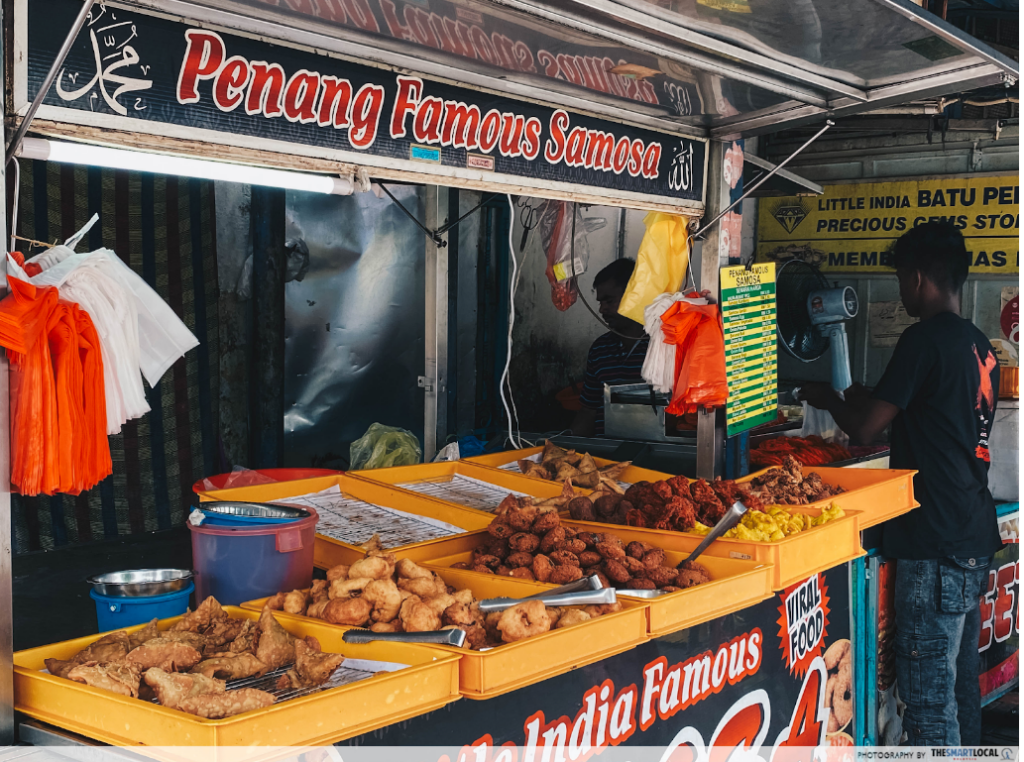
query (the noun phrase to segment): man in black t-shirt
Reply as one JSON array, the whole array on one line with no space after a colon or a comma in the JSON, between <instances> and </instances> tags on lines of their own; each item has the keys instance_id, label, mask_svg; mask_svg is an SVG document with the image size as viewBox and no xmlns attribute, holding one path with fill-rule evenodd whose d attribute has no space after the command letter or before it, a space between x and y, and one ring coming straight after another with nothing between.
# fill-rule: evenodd
<instances>
[{"instance_id":1,"label":"man in black t-shirt","mask_svg":"<svg viewBox=\"0 0 1024 762\"><path fill-rule=\"evenodd\" d=\"M979 597L993 554L1001 547L994 502L988 488L989 438L998 396L999 371L995 355L986 336L960 314L960 292L968 273L970 258L959 230L948 223L928 223L912 229L897 241L893 253L901 298L908 314L921 320L904 331L878 386L870 395L858 386L847 391L845 402L825 385L808 385L802 395L811 406L830 411L840 427L855 441L871 443L891 424L891 468L917 470L913 488L921 507L883 525L883 553L898 560L895 591L897 687L906 707L903 723L907 745L968 746L980 744L980 693L978 677Z\"/></svg>"}]
</instances>

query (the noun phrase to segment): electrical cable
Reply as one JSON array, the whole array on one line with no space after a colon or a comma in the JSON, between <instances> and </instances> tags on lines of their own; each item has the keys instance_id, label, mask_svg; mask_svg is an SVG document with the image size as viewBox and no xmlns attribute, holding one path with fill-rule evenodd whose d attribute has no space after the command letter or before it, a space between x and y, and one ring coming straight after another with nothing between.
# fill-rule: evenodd
<instances>
[{"instance_id":1,"label":"electrical cable","mask_svg":"<svg viewBox=\"0 0 1024 762\"><path fill-rule=\"evenodd\" d=\"M509 254L512 265L510 284L509 319L506 362L499 384L499 390L508 425L508 434L507 439L516 448L523 449L522 443L513 432L513 416L509 406L509 400L514 411L515 406L509 374L512 356L512 347L515 311L514 299L518 283L519 271L514 249L513 232L516 217L514 204L510 193L508 199L510 211L509 234ZM507 400L505 394L505 386L507 382L509 394ZM518 416L516 411L516 423L515 430L518 431Z\"/></svg>"}]
</instances>

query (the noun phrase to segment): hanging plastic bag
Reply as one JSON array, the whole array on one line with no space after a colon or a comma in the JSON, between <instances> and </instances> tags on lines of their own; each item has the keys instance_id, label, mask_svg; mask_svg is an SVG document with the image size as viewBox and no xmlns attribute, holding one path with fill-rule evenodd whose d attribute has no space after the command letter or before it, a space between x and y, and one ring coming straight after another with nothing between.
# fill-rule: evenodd
<instances>
[{"instance_id":1,"label":"hanging plastic bag","mask_svg":"<svg viewBox=\"0 0 1024 762\"><path fill-rule=\"evenodd\" d=\"M373 423L362 437L350 445L350 470L358 470L417 464L422 461L422 452L417 437L407 430Z\"/></svg>"},{"instance_id":2,"label":"hanging plastic bag","mask_svg":"<svg viewBox=\"0 0 1024 762\"><path fill-rule=\"evenodd\" d=\"M698 305L679 300L673 303L662 316L662 329L667 343L676 344L676 380L671 403L665 412L679 416L697 412L701 409L724 406L728 398L728 386L726 378L724 337L719 318L718 305Z\"/></svg>"},{"instance_id":3,"label":"hanging plastic bag","mask_svg":"<svg viewBox=\"0 0 1024 762\"><path fill-rule=\"evenodd\" d=\"M640 324L645 324L644 309L660 295L679 291L683 285L689 261L689 243L688 218L659 212L650 212L644 218L646 232L637 253L636 266L621 300L618 313Z\"/></svg>"},{"instance_id":4,"label":"hanging plastic bag","mask_svg":"<svg viewBox=\"0 0 1024 762\"><path fill-rule=\"evenodd\" d=\"M545 273L551 287L552 303L561 311L566 311L576 302L578 295L577 279L586 272L589 262L589 246L586 233L601 229L607 222L602 218L583 218L578 205L563 201L548 200L542 208L539 225L540 237L546 256L546 268Z\"/></svg>"}]
</instances>

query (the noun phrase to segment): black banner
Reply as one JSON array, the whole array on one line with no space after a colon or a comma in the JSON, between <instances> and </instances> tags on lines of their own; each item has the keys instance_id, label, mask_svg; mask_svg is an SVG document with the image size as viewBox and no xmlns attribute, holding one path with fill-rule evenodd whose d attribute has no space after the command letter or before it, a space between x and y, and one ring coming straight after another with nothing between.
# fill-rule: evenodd
<instances>
[{"instance_id":1,"label":"black banner","mask_svg":"<svg viewBox=\"0 0 1024 762\"><path fill-rule=\"evenodd\" d=\"M344 151L352 162L365 155L409 162L407 167L429 172L430 166L465 169L700 202L703 188L704 143L359 65L232 35L218 33L99 4L74 45L45 104L115 117L99 123L145 131L144 126L125 127L125 119L176 125L184 138L191 128ZM69 27L80 7L76 0L35 0L29 4L28 94L31 98L39 87L62 42L52 31Z\"/></svg>"},{"instance_id":2,"label":"black banner","mask_svg":"<svg viewBox=\"0 0 1024 762\"><path fill-rule=\"evenodd\" d=\"M711 747L753 746L768 751L788 746L852 745L854 730L848 565L842 565L798 584L753 607L646 643L633 650L487 701L463 699L440 710L342 743L360 746L488 746L496 748L506 744L537 749L536 760L576 760L583 746L594 750L621 745L667 747L688 744L705 749L712 760Z\"/></svg>"}]
</instances>

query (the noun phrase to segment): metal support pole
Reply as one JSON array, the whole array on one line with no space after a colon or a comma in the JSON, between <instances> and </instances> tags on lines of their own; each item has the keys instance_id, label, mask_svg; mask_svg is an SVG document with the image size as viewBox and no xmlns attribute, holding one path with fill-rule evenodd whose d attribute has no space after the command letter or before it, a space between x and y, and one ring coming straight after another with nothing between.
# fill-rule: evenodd
<instances>
[{"instance_id":1,"label":"metal support pole","mask_svg":"<svg viewBox=\"0 0 1024 762\"><path fill-rule=\"evenodd\" d=\"M73 44L89 17L94 0L86 0L73 25L59 51L39 90L35 96L13 137L6 151L4 167L9 164L22 140L27 132L41 104L57 76Z\"/></svg>"},{"instance_id":2,"label":"metal support pole","mask_svg":"<svg viewBox=\"0 0 1024 762\"><path fill-rule=\"evenodd\" d=\"M437 243L427 242L425 268L425 372L419 383L425 389L424 412L424 462L430 462L445 442L448 429L448 408L447 399L448 377L448 296L449 286L448 231L437 235ZM449 218L449 196L447 187L427 186L425 200L427 229L437 230L444 226Z\"/></svg>"},{"instance_id":3,"label":"metal support pole","mask_svg":"<svg viewBox=\"0 0 1024 762\"><path fill-rule=\"evenodd\" d=\"M0 747L14 745L14 719L13 662L12 551L12 515L10 483L11 455L10 437L10 408L9 367L5 353L0 351ZM0 172L0 230L7 231L7 213L5 165ZM6 257L5 256L0 267L0 299L7 294ZM6 60L2 46L0 41L0 63ZM3 124L0 122L0 141L3 137ZM0 75L4 66L0 64Z\"/></svg>"}]
</instances>

